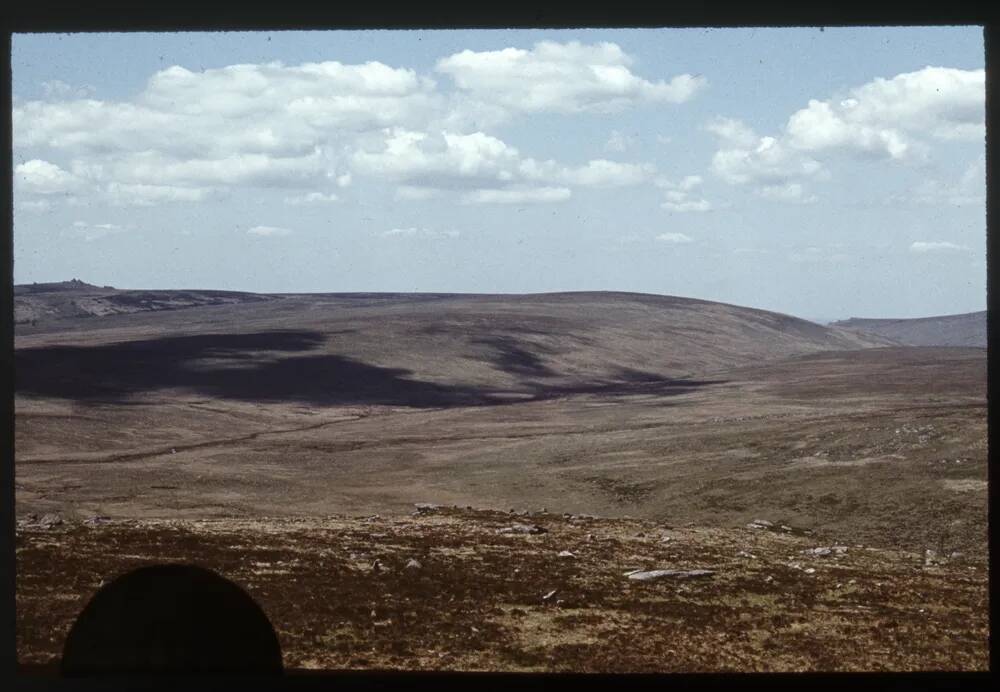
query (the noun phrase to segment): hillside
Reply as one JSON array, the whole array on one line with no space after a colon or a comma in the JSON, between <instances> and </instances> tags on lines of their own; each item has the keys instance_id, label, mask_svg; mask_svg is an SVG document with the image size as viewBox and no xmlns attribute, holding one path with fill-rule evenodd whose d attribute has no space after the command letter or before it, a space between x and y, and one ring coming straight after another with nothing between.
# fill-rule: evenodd
<instances>
[{"instance_id":1,"label":"hillside","mask_svg":"<svg viewBox=\"0 0 1000 692\"><path fill-rule=\"evenodd\" d=\"M832 323L832 326L887 338L904 345L915 346L936 346L987 347L987 311L971 313L910 319L872 319L854 318Z\"/></svg>"},{"instance_id":2,"label":"hillside","mask_svg":"<svg viewBox=\"0 0 1000 692\"><path fill-rule=\"evenodd\" d=\"M167 388L244 401L293 401L312 404L454 405L544 398L641 386L698 386L697 373L807 353L884 345L888 341L771 312L700 300L630 293L568 293L528 295L350 294L259 296L253 294L217 295L207 292L146 291L139 307L95 319L67 318L21 326L17 335L16 354L19 392L69 398L133 396ZM102 305L138 305L137 291L101 295ZM177 310L141 307L189 303L206 296L220 302ZM66 292L30 293L29 297L58 305ZM70 293L78 306L82 291Z\"/></svg>"},{"instance_id":3,"label":"hillside","mask_svg":"<svg viewBox=\"0 0 1000 692\"><path fill-rule=\"evenodd\" d=\"M20 285L14 286L14 319L16 326L69 318L99 317L116 314L168 310L209 305L229 304L269 300L274 298L257 294L226 291L171 291L119 290L109 286L96 286L75 279L61 282Z\"/></svg>"},{"instance_id":4,"label":"hillside","mask_svg":"<svg viewBox=\"0 0 1000 692\"><path fill-rule=\"evenodd\" d=\"M277 631L287 671L363 669L598 672L987 670L989 665L987 562L980 556L938 556L829 542L829 538L790 527L705 529L659 523L534 512L527 516L487 510L423 507L411 517L256 518L200 521L70 521L49 529L21 521L17 534L18 661L34 672L54 671L71 621L104 580L148 563L192 560L235 581L259 603ZM629 577L632 572L657 569L682 572L648 580Z\"/></svg>"}]
</instances>

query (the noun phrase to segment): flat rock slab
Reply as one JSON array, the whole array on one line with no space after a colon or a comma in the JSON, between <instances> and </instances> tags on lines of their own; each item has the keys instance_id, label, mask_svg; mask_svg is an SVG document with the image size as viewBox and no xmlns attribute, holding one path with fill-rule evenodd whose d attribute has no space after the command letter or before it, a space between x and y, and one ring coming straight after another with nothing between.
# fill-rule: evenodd
<instances>
[{"instance_id":1,"label":"flat rock slab","mask_svg":"<svg viewBox=\"0 0 1000 692\"><path fill-rule=\"evenodd\" d=\"M633 572L628 575L629 580L644 581L649 581L664 578L684 579L709 577L715 574L715 570L698 569L700 570L654 570Z\"/></svg>"}]
</instances>

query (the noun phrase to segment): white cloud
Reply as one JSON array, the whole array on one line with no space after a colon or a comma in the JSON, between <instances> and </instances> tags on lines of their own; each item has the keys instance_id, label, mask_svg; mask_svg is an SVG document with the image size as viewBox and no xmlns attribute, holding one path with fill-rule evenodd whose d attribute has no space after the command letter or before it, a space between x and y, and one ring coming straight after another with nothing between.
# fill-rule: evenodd
<instances>
[{"instance_id":1,"label":"white cloud","mask_svg":"<svg viewBox=\"0 0 1000 692\"><path fill-rule=\"evenodd\" d=\"M721 116L712 119L705 124L705 129L714 134L727 144L739 148L749 148L755 146L759 139L755 132L740 120Z\"/></svg>"},{"instance_id":2,"label":"white cloud","mask_svg":"<svg viewBox=\"0 0 1000 692\"><path fill-rule=\"evenodd\" d=\"M772 137L760 137L751 148L733 148L721 149L713 156L712 169L722 179L731 184L781 185L801 179L821 175L823 171L820 163L792 149L781 141Z\"/></svg>"},{"instance_id":3,"label":"white cloud","mask_svg":"<svg viewBox=\"0 0 1000 692\"><path fill-rule=\"evenodd\" d=\"M655 168L649 164L639 164L621 163L602 159L592 160L583 166L575 167L562 166L550 160L540 162L533 159L525 159L519 166L520 173L526 180L541 181L560 184L599 187L613 187L635 185L647 181L655 172Z\"/></svg>"},{"instance_id":4,"label":"white cloud","mask_svg":"<svg viewBox=\"0 0 1000 692\"><path fill-rule=\"evenodd\" d=\"M571 197L571 190L563 187L514 187L503 189L481 189L472 191L463 195L461 202L467 204L516 204L545 203L565 201Z\"/></svg>"},{"instance_id":5,"label":"white cloud","mask_svg":"<svg viewBox=\"0 0 1000 692\"><path fill-rule=\"evenodd\" d=\"M284 200L286 204L295 206L302 205L307 205L326 204L338 201L339 197L334 193L325 193L314 191L302 195L286 197Z\"/></svg>"},{"instance_id":6,"label":"white cloud","mask_svg":"<svg viewBox=\"0 0 1000 692\"><path fill-rule=\"evenodd\" d=\"M41 195L49 195L64 194L80 190L83 186L83 182L75 175L50 162L39 159L33 159L17 165L14 169L14 180L18 189L24 192Z\"/></svg>"},{"instance_id":7,"label":"white cloud","mask_svg":"<svg viewBox=\"0 0 1000 692\"><path fill-rule=\"evenodd\" d=\"M505 183L514 179L519 159L518 151L496 138L480 132L465 135L447 132L432 136L426 133L400 129L396 129L386 133L382 151L357 151L353 157L353 163L359 169L370 174L420 187L445 188L464 188Z\"/></svg>"},{"instance_id":8,"label":"white cloud","mask_svg":"<svg viewBox=\"0 0 1000 692\"><path fill-rule=\"evenodd\" d=\"M656 236L656 240L663 242L674 244L685 244L693 242L693 239L685 234L674 232L668 232Z\"/></svg>"},{"instance_id":9,"label":"white cloud","mask_svg":"<svg viewBox=\"0 0 1000 692\"><path fill-rule=\"evenodd\" d=\"M965 246L959 245L946 241L916 241L911 244L910 251L917 254L938 253L964 252L970 249Z\"/></svg>"},{"instance_id":10,"label":"white cloud","mask_svg":"<svg viewBox=\"0 0 1000 692\"><path fill-rule=\"evenodd\" d=\"M707 84L704 78L687 74L677 75L669 81L652 82L633 74L630 67L634 61L617 44L605 42L587 45L574 41L562 44L543 40L529 50L515 48L478 52L466 50L439 60L436 69L452 78L458 88L467 92L476 100L501 108L511 113L543 112L616 112L643 102L664 103L682 103L692 97Z\"/></svg>"},{"instance_id":11,"label":"white cloud","mask_svg":"<svg viewBox=\"0 0 1000 692\"><path fill-rule=\"evenodd\" d=\"M706 124L705 128L720 138L720 148L713 157L712 169L722 180L735 185L752 185L759 196L784 202L805 203L816 201L816 196L806 193L803 183L811 179L826 179L830 175L815 156L840 153L899 161L921 161L927 159L932 140L978 139L984 137L984 71L928 67L918 71L900 74L890 79L879 78L849 90L847 97L824 100L811 99L806 107L793 113L778 136L759 136L741 121L719 117Z\"/></svg>"},{"instance_id":12,"label":"white cloud","mask_svg":"<svg viewBox=\"0 0 1000 692\"><path fill-rule=\"evenodd\" d=\"M285 236L291 234L293 230L286 228L262 225L258 225L247 230L247 234L264 237L272 237Z\"/></svg>"},{"instance_id":13,"label":"white cloud","mask_svg":"<svg viewBox=\"0 0 1000 692\"><path fill-rule=\"evenodd\" d=\"M661 144L666 145L670 144L673 140L673 137L667 136L660 134L656 134L656 141Z\"/></svg>"},{"instance_id":14,"label":"white cloud","mask_svg":"<svg viewBox=\"0 0 1000 692\"><path fill-rule=\"evenodd\" d=\"M427 199L436 190L466 191L464 202L530 201L537 202L562 200L569 196L566 186L613 187L638 184L650 178L656 171L651 165L624 163L598 159L577 167L563 165L551 160L539 161L521 156L518 150L499 139L481 132L461 134L444 131L437 134L395 129L386 133L381 150L356 152L352 161L356 168L369 174L400 183L396 197L403 199Z\"/></svg>"},{"instance_id":15,"label":"white cloud","mask_svg":"<svg viewBox=\"0 0 1000 692\"><path fill-rule=\"evenodd\" d=\"M685 177L679 182L675 183L665 178L658 178L655 182L657 187L666 189L665 200L660 206L665 209L676 212L702 212L709 211L713 208L710 202L703 198L695 198L691 192L702 184L703 180L699 175L690 175Z\"/></svg>"},{"instance_id":16,"label":"white cloud","mask_svg":"<svg viewBox=\"0 0 1000 692\"><path fill-rule=\"evenodd\" d=\"M409 122L425 123L442 105L433 81L409 70L372 62L356 65L325 62L286 66L282 64L236 65L193 72L177 65L153 74L140 94L130 101L104 101L84 97L61 84L51 83L46 93L55 100L16 102L12 114L15 147L47 148L73 157L90 182L102 187L110 183L187 186L290 186L310 189L329 176L342 188L352 183L350 172L335 173L337 161L362 133Z\"/></svg>"},{"instance_id":17,"label":"white cloud","mask_svg":"<svg viewBox=\"0 0 1000 692\"><path fill-rule=\"evenodd\" d=\"M903 159L924 156L925 144L913 138L924 136L944 140L965 139L974 140L984 138L985 92L985 70L966 70L929 66L918 71L900 74L890 79L879 78L850 90L848 98L810 101L807 107L796 112L788 120L786 131L790 145L808 151L837 148L895 159Z\"/></svg>"}]
</instances>

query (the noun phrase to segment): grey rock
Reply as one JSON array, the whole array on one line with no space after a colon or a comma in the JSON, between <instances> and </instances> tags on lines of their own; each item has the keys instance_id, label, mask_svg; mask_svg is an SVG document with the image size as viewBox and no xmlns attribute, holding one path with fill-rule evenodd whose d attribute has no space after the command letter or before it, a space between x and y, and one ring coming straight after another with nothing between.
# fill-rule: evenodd
<instances>
[{"instance_id":1,"label":"grey rock","mask_svg":"<svg viewBox=\"0 0 1000 692\"><path fill-rule=\"evenodd\" d=\"M639 571L628 574L629 580L642 581L650 581L664 578L685 579L710 577L715 574L715 570L696 569L698 570L659 570Z\"/></svg>"},{"instance_id":2,"label":"grey rock","mask_svg":"<svg viewBox=\"0 0 1000 692\"><path fill-rule=\"evenodd\" d=\"M44 514L38 522L38 524L43 528L51 528L55 526L59 526L64 523L62 518L56 514Z\"/></svg>"},{"instance_id":3,"label":"grey rock","mask_svg":"<svg viewBox=\"0 0 1000 692\"><path fill-rule=\"evenodd\" d=\"M558 553L558 557L563 558L576 558L575 554L568 550L564 550Z\"/></svg>"},{"instance_id":4,"label":"grey rock","mask_svg":"<svg viewBox=\"0 0 1000 692\"><path fill-rule=\"evenodd\" d=\"M423 566L418 560L414 559L410 559L405 566L406 569L419 569Z\"/></svg>"},{"instance_id":5,"label":"grey rock","mask_svg":"<svg viewBox=\"0 0 1000 692\"><path fill-rule=\"evenodd\" d=\"M539 534L546 533L548 529L533 524L529 525L527 524L515 523L510 526L498 530L498 533L503 534Z\"/></svg>"}]
</instances>

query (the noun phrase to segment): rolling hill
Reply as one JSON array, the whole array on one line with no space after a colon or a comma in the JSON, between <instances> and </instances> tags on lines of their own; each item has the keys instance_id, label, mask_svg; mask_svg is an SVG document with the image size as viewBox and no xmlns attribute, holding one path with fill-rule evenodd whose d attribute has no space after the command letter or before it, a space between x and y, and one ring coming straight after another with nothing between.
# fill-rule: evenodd
<instances>
[{"instance_id":1,"label":"rolling hill","mask_svg":"<svg viewBox=\"0 0 1000 692\"><path fill-rule=\"evenodd\" d=\"M823 326L781 314L708 301L644 294L600 292L515 295L383 294L288 294L275 296L198 291L116 291L81 287L68 291L21 291L15 300L33 300L39 314L64 316L18 327L16 354L19 392L48 395L116 397L169 388L246 401L291 400L313 404L449 405L545 398L642 386L698 387L693 377L713 370L820 351L847 350L889 344L886 339ZM99 301L108 311L100 313L84 300Z\"/></svg>"},{"instance_id":2,"label":"rolling hill","mask_svg":"<svg viewBox=\"0 0 1000 692\"><path fill-rule=\"evenodd\" d=\"M987 311L923 318L903 319L872 319L854 318L832 323L832 326L884 337L903 345L916 346L936 346L987 347Z\"/></svg>"},{"instance_id":3,"label":"rolling hill","mask_svg":"<svg viewBox=\"0 0 1000 692\"><path fill-rule=\"evenodd\" d=\"M14 286L14 306L15 324L29 324L56 319L106 316L114 314L167 310L206 305L215 305L268 300L272 298L256 294L226 291L153 291L119 290L109 286L97 286L75 279L68 281Z\"/></svg>"}]
</instances>

